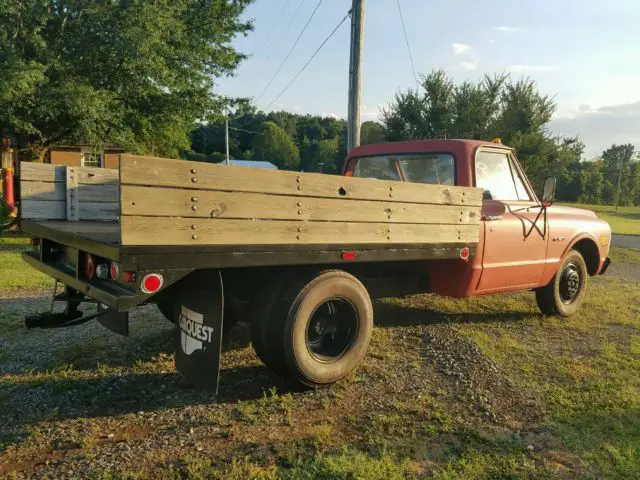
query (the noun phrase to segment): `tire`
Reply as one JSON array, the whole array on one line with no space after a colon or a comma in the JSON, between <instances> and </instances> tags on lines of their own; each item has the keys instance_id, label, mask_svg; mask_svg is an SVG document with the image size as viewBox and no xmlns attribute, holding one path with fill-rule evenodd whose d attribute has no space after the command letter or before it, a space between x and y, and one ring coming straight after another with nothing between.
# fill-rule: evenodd
<instances>
[{"instance_id":1,"label":"tire","mask_svg":"<svg viewBox=\"0 0 640 480\"><path fill-rule=\"evenodd\" d=\"M265 365L272 370L278 373L287 373L286 365L281 360L281 355L277 354L275 346L270 343L271 329L273 329L273 323L274 312L284 289L284 281L277 279L270 279L266 287L261 289L255 300L251 304L250 308L251 332L251 343L256 354Z\"/></svg>"},{"instance_id":2,"label":"tire","mask_svg":"<svg viewBox=\"0 0 640 480\"><path fill-rule=\"evenodd\" d=\"M278 313L283 314L274 324L271 338L282 346L275 349L287 367L290 375L299 382L310 387L318 387L333 384L351 373L363 359L371 338L373 327L373 311L370 297L366 289L358 279L347 273L336 269L319 273L301 288L297 285L286 290ZM282 329L276 326L282 322Z\"/></svg>"},{"instance_id":3,"label":"tire","mask_svg":"<svg viewBox=\"0 0 640 480\"><path fill-rule=\"evenodd\" d=\"M180 314L180 305L178 301L174 300L161 300L157 302L157 306L161 314L170 322L177 326ZM239 321L235 311L225 299L224 310L224 317L223 324L224 332L228 332Z\"/></svg>"},{"instance_id":4,"label":"tire","mask_svg":"<svg viewBox=\"0 0 640 480\"><path fill-rule=\"evenodd\" d=\"M576 313L584 301L589 276L586 264L581 254L577 250L572 250L565 258L553 279L544 287L535 290L537 304L544 315L555 315L563 317L568 317Z\"/></svg>"}]
</instances>

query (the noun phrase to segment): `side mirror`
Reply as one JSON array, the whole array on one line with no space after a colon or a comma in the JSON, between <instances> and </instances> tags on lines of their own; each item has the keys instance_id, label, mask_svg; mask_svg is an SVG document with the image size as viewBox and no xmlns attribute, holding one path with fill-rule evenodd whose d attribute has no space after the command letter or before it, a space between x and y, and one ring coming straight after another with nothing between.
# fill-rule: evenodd
<instances>
[{"instance_id":1,"label":"side mirror","mask_svg":"<svg viewBox=\"0 0 640 480\"><path fill-rule=\"evenodd\" d=\"M545 180L543 189L542 202L543 206L547 207L552 205L554 200L557 182L557 178L549 176Z\"/></svg>"}]
</instances>

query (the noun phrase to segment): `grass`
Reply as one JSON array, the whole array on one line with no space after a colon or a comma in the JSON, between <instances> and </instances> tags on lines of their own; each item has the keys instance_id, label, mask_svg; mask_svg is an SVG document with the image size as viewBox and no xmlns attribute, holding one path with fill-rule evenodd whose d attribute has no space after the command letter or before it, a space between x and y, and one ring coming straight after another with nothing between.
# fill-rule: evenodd
<instances>
[{"instance_id":1,"label":"grass","mask_svg":"<svg viewBox=\"0 0 640 480\"><path fill-rule=\"evenodd\" d=\"M7 234L0 237L0 265L2 269L0 276L0 292L12 292L17 290L38 288L51 283L50 278L38 271L28 266L20 257L20 253L31 249L28 238Z\"/></svg>"},{"instance_id":2,"label":"grass","mask_svg":"<svg viewBox=\"0 0 640 480\"><path fill-rule=\"evenodd\" d=\"M640 206L623 206L618 208L617 213L614 206L604 205L574 204L568 203L564 205L592 210L597 213L598 217L608 222L610 225L614 234L636 235L640 235Z\"/></svg>"},{"instance_id":3,"label":"grass","mask_svg":"<svg viewBox=\"0 0 640 480\"><path fill-rule=\"evenodd\" d=\"M0 346L0 378L0 477L13 469L31 476L55 477L84 461L120 457L123 444L134 448L135 460L120 462L124 469L89 470L83 476L96 479L205 478L250 479L378 479L433 478L438 480L560 478L640 478L640 283L608 275L591 279L585 307L570 320L539 315L531 292L460 300L429 295L387 300L376 305L377 326L368 357L358 372L330 389L301 392L260 365L247 342L247 328L237 327L223 356L222 395L214 400L209 393L189 388L172 369L172 331L149 306L132 319L132 338L119 338L95 327L24 333L20 328L19 302L2 308L0 315ZM38 287L38 279L18 258L27 241L2 239L0 285L10 288ZM640 265L640 252L614 248L611 255L616 263ZM60 468L45 476L44 468ZM42 466L43 459L50 459L50 467Z\"/></svg>"}]
</instances>

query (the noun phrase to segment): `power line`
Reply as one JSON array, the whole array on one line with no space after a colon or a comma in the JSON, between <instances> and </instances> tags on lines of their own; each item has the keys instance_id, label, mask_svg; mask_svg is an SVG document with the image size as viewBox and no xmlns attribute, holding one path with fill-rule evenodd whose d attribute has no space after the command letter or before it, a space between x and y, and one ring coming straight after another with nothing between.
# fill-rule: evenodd
<instances>
[{"instance_id":1,"label":"power line","mask_svg":"<svg viewBox=\"0 0 640 480\"><path fill-rule=\"evenodd\" d=\"M297 8L294 12L287 25L282 31L280 36L272 48L270 53L265 59L265 64L266 64L283 39L285 35L288 31L297 15L304 5L307 0L302 0Z\"/></svg>"},{"instance_id":2,"label":"power line","mask_svg":"<svg viewBox=\"0 0 640 480\"><path fill-rule=\"evenodd\" d=\"M350 10L345 16L336 26L333 30L325 39L299 71L298 71L290 81L270 103L266 106L264 110L267 111L271 105L277 101L303 72L315 57L317 54L342 25L345 21L351 14Z\"/></svg>"},{"instance_id":3,"label":"power line","mask_svg":"<svg viewBox=\"0 0 640 480\"><path fill-rule=\"evenodd\" d=\"M409 56L413 73L417 88L419 87L417 74L415 68L411 50L403 17L402 10L400 4L400 0L396 0L399 14L404 34L404 37Z\"/></svg>"},{"instance_id":4,"label":"power line","mask_svg":"<svg viewBox=\"0 0 640 480\"><path fill-rule=\"evenodd\" d=\"M280 21L283 17L283 15L287 8L290 2L290 0L286 0L284 7L282 9L277 17L277 19L274 23L266 39L262 45L262 48L266 47L271 39L271 37L273 34ZM263 52L261 48L260 53Z\"/></svg>"},{"instance_id":5,"label":"power line","mask_svg":"<svg viewBox=\"0 0 640 480\"><path fill-rule=\"evenodd\" d=\"M324 0L319 0L316 6L311 15L308 19L302 30L294 42L291 48L281 63L278 68L269 81L260 94L255 100L256 102L263 96L266 91L271 85L277 76L288 59L298 43L300 39L308 27L310 23L323 1Z\"/></svg>"}]
</instances>

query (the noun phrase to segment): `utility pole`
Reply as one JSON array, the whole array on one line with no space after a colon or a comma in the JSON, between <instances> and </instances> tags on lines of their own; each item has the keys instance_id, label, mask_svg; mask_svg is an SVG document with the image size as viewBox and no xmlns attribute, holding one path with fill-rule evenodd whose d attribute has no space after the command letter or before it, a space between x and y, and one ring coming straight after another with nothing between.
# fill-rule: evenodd
<instances>
[{"instance_id":1,"label":"utility pole","mask_svg":"<svg viewBox=\"0 0 640 480\"><path fill-rule=\"evenodd\" d=\"M360 144L360 108L361 86L362 48L363 41L364 21L365 0L352 0L351 19L351 37L350 56L349 79L348 117L347 140L347 152Z\"/></svg>"},{"instance_id":2,"label":"utility pole","mask_svg":"<svg viewBox=\"0 0 640 480\"><path fill-rule=\"evenodd\" d=\"M616 200L615 211L618 212L618 209L621 191L621 187L622 167L623 163L621 159L619 162L619 172L617 188L617 193Z\"/></svg>"}]
</instances>

